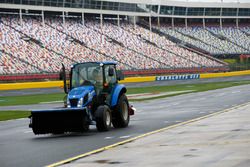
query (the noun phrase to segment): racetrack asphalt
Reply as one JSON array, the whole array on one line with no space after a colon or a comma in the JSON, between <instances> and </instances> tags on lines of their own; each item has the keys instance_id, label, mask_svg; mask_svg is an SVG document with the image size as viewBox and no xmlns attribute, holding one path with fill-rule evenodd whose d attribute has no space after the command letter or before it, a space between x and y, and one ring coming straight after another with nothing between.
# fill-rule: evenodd
<instances>
[{"instance_id":1,"label":"racetrack asphalt","mask_svg":"<svg viewBox=\"0 0 250 167\"><path fill-rule=\"evenodd\" d=\"M133 102L133 104L138 110L132 118L129 127L122 129L112 129L108 132L101 133L96 131L96 127L92 126L90 131L82 134L76 133L72 133L61 135L43 135L35 136L28 127L29 121L28 119L23 119L0 122L0 157L1 167L10 167L14 166L27 167L27 166L31 167L44 166L97 149L109 145L153 131L165 127L180 123L192 119L213 113L241 104L245 103L250 101L250 85L243 85L239 86L203 92L186 94L160 99L141 102Z\"/></svg>"},{"instance_id":2,"label":"racetrack asphalt","mask_svg":"<svg viewBox=\"0 0 250 167\"><path fill-rule=\"evenodd\" d=\"M149 167L178 166L199 167L203 166L240 167L248 167L250 163L250 102L242 105L238 106L202 117L198 119L192 120L164 128L145 135L130 139L121 144L104 148L104 151L93 151L94 153L90 155L86 154L80 156L84 157L74 161L73 158L67 160L61 163L63 167L94 167L98 166L105 167L117 166L122 167L134 166L139 167Z\"/></svg>"}]
</instances>

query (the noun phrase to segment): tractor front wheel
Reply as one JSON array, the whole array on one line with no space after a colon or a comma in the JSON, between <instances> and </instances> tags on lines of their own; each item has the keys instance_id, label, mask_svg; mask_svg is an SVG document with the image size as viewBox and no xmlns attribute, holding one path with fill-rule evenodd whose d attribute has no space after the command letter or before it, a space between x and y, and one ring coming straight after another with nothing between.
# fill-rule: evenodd
<instances>
[{"instance_id":1,"label":"tractor front wheel","mask_svg":"<svg viewBox=\"0 0 250 167\"><path fill-rule=\"evenodd\" d=\"M115 128L123 128L128 126L130 118L129 111L129 107L128 100L125 94L122 94L119 99L118 103L114 110L113 114L113 118L112 123Z\"/></svg>"},{"instance_id":2,"label":"tractor front wheel","mask_svg":"<svg viewBox=\"0 0 250 167\"><path fill-rule=\"evenodd\" d=\"M112 115L111 117L111 112L108 106L104 105L105 106L99 106L96 111L95 114L96 124L97 130L102 132L103 131L108 131L110 129L111 125Z\"/></svg>"}]
</instances>

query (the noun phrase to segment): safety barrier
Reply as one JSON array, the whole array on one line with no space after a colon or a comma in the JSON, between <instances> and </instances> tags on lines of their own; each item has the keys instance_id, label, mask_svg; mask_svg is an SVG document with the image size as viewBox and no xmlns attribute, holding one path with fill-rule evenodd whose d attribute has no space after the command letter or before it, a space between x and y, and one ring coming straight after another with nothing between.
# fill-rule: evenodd
<instances>
[{"instance_id":1,"label":"safety barrier","mask_svg":"<svg viewBox=\"0 0 250 167\"><path fill-rule=\"evenodd\" d=\"M198 79L200 78L200 74L187 74L185 75L176 75L160 76L156 76L155 79L156 81L160 81L175 80L185 80L194 79Z\"/></svg>"},{"instance_id":2,"label":"safety barrier","mask_svg":"<svg viewBox=\"0 0 250 167\"><path fill-rule=\"evenodd\" d=\"M213 78L224 77L237 76L250 75L250 70L245 70L247 71L237 71L233 72L217 73L212 73L204 74L200 74L200 77L201 79L206 78Z\"/></svg>"},{"instance_id":3,"label":"safety barrier","mask_svg":"<svg viewBox=\"0 0 250 167\"><path fill-rule=\"evenodd\" d=\"M48 81L46 82L33 82L17 83L12 83L0 84L0 90L17 90L24 89L41 88L48 88L57 87L61 87L63 86L63 82L61 81Z\"/></svg>"},{"instance_id":4,"label":"safety barrier","mask_svg":"<svg viewBox=\"0 0 250 167\"><path fill-rule=\"evenodd\" d=\"M228 72L222 73L215 73L199 74L195 74L177 75L159 76L139 77L131 77L125 78L125 80L118 82L121 83L126 83L145 82L159 81L168 80L174 80L193 79L198 79L209 78L226 77L235 76L250 75L250 70L245 70L247 71ZM59 87L63 87L63 82L61 81L48 81L46 82L34 82L16 83L0 84L0 90L18 90L22 89L39 88L46 88Z\"/></svg>"}]
</instances>

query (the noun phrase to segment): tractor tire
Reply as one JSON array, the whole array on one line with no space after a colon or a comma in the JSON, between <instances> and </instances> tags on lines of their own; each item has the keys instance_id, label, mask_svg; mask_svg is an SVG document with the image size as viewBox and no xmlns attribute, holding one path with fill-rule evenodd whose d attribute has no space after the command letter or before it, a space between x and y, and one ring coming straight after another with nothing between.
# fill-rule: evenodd
<instances>
[{"instance_id":1,"label":"tractor tire","mask_svg":"<svg viewBox=\"0 0 250 167\"><path fill-rule=\"evenodd\" d=\"M108 131L111 127L111 119L112 121L111 111L108 106L104 105L105 106L99 106L96 111L95 114L96 124L97 130L101 132L106 131Z\"/></svg>"},{"instance_id":2,"label":"tractor tire","mask_svg":"<svg viewBox=\"0 0 250 167\"><path fill-rule=\"evenodd\" d=\"M84 132L88 132L89 130L89 124L86 119L83 123L81 130L82 134Z\"/></svg>"},{"instance_id":3,"label":"tractor tire","mask_svg":"<svg viewBox=\"0 0 250 167\"><path fill-rule=\"evenodd\" d=\"M128 100L125 94L122 94L119 99L118 102L118 103L114 110L113 114L113 118L112 123L115 128L123 128L128 126L130 119L129 111L129 107Z\"/></svg>"}]
</instances>

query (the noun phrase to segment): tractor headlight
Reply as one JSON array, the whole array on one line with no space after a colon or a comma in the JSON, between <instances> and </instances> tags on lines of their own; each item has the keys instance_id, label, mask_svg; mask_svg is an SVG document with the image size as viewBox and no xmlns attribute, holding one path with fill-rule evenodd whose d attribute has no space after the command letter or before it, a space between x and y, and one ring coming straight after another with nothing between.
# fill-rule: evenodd
<instances>
[{"instance_id":1,"label":"tractor headlight","mask_svg":"<svg viewBox=\"0 0 250 167\"><path fill-rule=\"evenodd\" d=\"M81 99L78 101L77 107L82 107L83 103L83 98L79 98Z\"/></svg>"}]
</instances>

